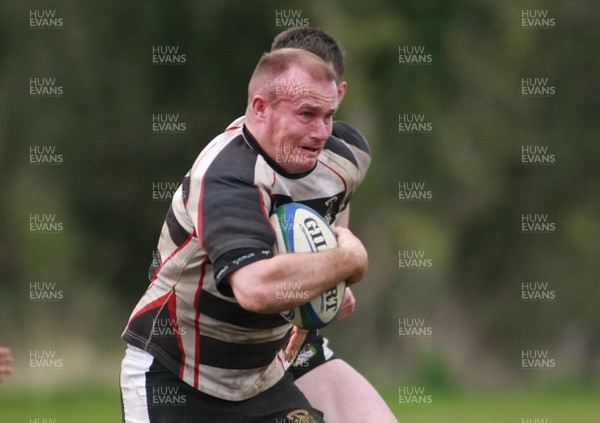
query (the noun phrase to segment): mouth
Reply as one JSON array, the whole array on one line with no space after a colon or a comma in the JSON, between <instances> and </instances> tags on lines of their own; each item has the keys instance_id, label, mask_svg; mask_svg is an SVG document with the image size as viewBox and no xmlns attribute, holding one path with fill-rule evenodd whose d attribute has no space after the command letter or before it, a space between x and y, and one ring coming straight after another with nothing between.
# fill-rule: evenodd
<instances>
[{"instance_id":1,"label":"mouth","mask_svg":"<svg viewBox=\"0 0 600 423\"><path fill-rule=\"evenodd\" d=\"M318 148L314 147L305 146L301 146L301 149L311 152L318 152L319 150Z\"/></svg>"}]
</instances>

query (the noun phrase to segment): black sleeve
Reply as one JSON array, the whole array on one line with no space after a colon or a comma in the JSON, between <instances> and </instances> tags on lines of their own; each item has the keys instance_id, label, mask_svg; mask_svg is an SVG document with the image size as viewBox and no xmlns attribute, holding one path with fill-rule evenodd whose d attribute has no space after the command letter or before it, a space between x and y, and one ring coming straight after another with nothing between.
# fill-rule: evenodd
<instances>
[{"instance_id":1,"label":"black sleeve","mask_svg":"<svg viewBox=\"0 0 600 423\"><path fill-rule=\"evenodd\" d=\"M271 250L267 249L239 248L239 249L231 250L221 255L214 264L215 274L215 279L218 291L223 295L233 297L233 292L228 283L220 283L230 274L242 267L251 263L274 256Z\"/></svg>"},{"instance_id":2,"label":"black sleeve","mask_svg":"<svg viewBox=\"0 0 600 423\"><path fill-rule=\"evenodd\" d=\"M269 204L266 204L265 194L254 183L255 175L256 155L240 137L231 141L212 162L204 176L202 196L200 209L201 217L201 242L215 268L215 278L219 287L226 276L236 269L255 261L271 257L275 236L268 216Z\"/></svg>"}]
</instances>

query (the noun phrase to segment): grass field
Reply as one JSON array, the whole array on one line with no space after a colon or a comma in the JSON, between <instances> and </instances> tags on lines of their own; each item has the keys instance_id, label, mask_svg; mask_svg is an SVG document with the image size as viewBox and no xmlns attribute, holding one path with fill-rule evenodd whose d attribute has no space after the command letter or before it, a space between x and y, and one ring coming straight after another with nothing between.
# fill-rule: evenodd
<instances>
[{"instance_id":1,"label":"grass field","mask_svg":"<svg viewBox=\"0 0 600 423\"><path fill-rule=\"evenodd\" d=\"M431 394L431 405L420 405L398 404L398 396L391 392L386 395L386 402L393 408L395 414L401 423L577 423L600 423L600 393L585 392L581 393L541 393L535 392L480 394Z\"/></svg>"},{"instance_id":2,"label":"grass field","mask_svg":"<svg viewBox=\"0 0 600 423\"><path fill-rule=\"evenodd\" d=\"M391 390L383 393L401 423L568 423L600 423L600 392L567 393L536 393L456 394L431 394L431 404L420 405L399 404L397 391ZM121 421L118 388L73 388L66 390L46 392L10 392L5 385L0 391L0 423L108 423ZM376 422L355 422L359 423L378 423Z\"/></svg>"}]
</instances>

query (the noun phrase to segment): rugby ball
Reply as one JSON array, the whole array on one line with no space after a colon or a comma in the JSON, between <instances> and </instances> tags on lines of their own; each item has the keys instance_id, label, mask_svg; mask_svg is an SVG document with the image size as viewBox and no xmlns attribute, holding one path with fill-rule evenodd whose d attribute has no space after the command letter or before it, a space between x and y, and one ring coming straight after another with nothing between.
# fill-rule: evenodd
<instances>
[{"instance_id":1,"label":"rugby ball","mask_svg":"<svg viewBox=\"0 0 600 423\"><path fill-rule=\"evenodd\" d=\"M323 251L337 247L337 240L334 232L327 222L314 209L299 203L289 203L276 208L270 218L276 237L276 253L316 252ZM306 329L318 329L324 327L333 320L342 306L345 289L345 282L341 281L337 285L311 300L300 306L281 313L285 319L296 326ZM301 282L289 283L282 282L275 290L279 300L284 301L295 300L308 293L302 291Z\"/></svg>"}]
</instances>

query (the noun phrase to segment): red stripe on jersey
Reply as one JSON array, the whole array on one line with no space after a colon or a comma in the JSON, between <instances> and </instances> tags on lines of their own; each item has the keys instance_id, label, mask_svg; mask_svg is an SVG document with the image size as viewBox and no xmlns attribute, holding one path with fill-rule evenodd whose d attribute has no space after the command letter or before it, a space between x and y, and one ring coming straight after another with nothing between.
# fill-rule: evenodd
<instances>
[{"instance_id":1,"label":"red stripe on jersey","mask_svg":"<svg viewBox=\"0 0 600 423\"><path fill-rule=\"evenodd\" d=\"M197 166L201 165L200 164L200 159L207 155L217 144L213 144L208 146L203 150L202 150L195 164ZM192 167L192 168L189 173L190 173L190 177L194 172L196 167Z\"/></svg>"},{"instance_id":2,"label":"red stripe on jersey","mask_svg":"<svg viewBox=\"0 0 600 423\"><path fill-rule=\"evenodd\" d=\"M271 189L272 188L275 186L277 179L277 173L275 172L273 172L273 181L271 185ZM268 222L270 226L273 233L275 233L275 229L270 219L268 217ZM262 194L261 196L261 203L262 201ZM263 202L263 206L264 208L264 204ZM271 203L272 205L272 202Z\"/></svg>"},{"instance_id":3,"label":"red stripe on jersey","mask_svg":"<svg viewBox=\"0 0 600 423\"><path fill-rule=\"evenodd\" d=\"M202 206L203 208L204 186L205 182L204 177L202 177L199 197L198 204L197 219L196 226L196 230L198 241L202 249L206 252L206 249L203 243L203 211Z\"/></svg>"},{"instance_id":4,"label":"red stripe on jersey","mask_svg":"<svg viewBox=\"0 0 600 423\"><path fill-rule=\"evenodd\" d=\"M257 190L259 194L259 195L261 207L263 214L264 215L266 220L270 223L269 215L268 214L268 210L266 210L266 208L264 198L262 192L258 187Z\"/></svg>"},{"instance_id":5,"label":"red stripe on jersey","mask_svg":"<svg viewBox=\"0 0 600 423\"><path fill-rule=\"evenodd\" d=\"M242 127L240 126L232 126L234 127L230 127L226 128L224 132L227 132L233 130L239 129Z\"/></svg>"},{"instance_id":6,"label":"red stripe on jersey","mask_svg":"<svg viewBox=\"0 0 600 423\"><path fill-rule=\"evenodd\" d=\"M283 370L284 369L285 371L285 364L281 357L281 354L278 353L276 356Z\"/></svg>"},{"instance_id":7,"label":"red stripe on jersey","mask_svg":"<svg viewBox=\"0 0 600 423\"><path fill-rule=\"evenodd\" d=\"M129 321L132 321L144 313L157 307L162 307L166 302L170 301L169 296L174 294L174 286L171 290L155 300L149 303L135 314L131 317ZM153 284L157 278L160 271L177 253L187 245L192 238L192 235L190 235L183 244L173 251L161 265L154 275L146 292L152 288Z\"/></svg>"},{"instance_id":8,"label":"red stripe on jersey","mask_svg":"<svg viewBox=\"0 0 600 423\"><path fill-rule=\"evenodd\" d=\"M177 342L181 355L180 374L179 376L182 380L184 376L185 362L185 351L179 329L179 325L177 317L177 295L173 295L169 299L167 304L169 315L171 321L174 326L175 331L175 335ZM172 291L175 294L175 285Z\"/></svg>"},{"instance_id":9,"label":"red stripe on jersey","mask_svg":"<svg viewBox=\"0 0 600 423\"><path fill-rule=\"evenodd\" d=\"M195 296L194 302L194 306L196 310L195 327L195 350L194 373L194 388L199 389L199 380L200 358L200 317L201 313L199 309L199 304L203 286L207 262L208 262L208 257L205 257L202 262L201 267L201 273Z\"/></svg>"},{"instance_id":10,"label":"red stripe on jersey","mask_svg":"<svg viewBox=\"0 0 600 423\"><path fill-rule=\"evenodd\" d=\"M190 242L193 236L191 233L185 241L170 254L156 271L151 281L150 280L151 286L150 284L149 290L152 285L152 283L157 279L158 275L164 266L181 250Z\"/></svg>"},{"instance_id":11,"label":"red stripe on jersey","mask_svg":"<svg viewBox=\"0 0 600 423\"><path fill-rule=\"evenodd\" d=\"M268 214L269 212L266 208L264 197L261 190L257 188L259 195L260 200L261 208L265 217L265 219L272 231L274 235L275 233L275 229L270 219Z\"/></svg>"},{"instance_id":12,"label":"red stripe on jersey","mask_svg":"<svg viewBox=\"0 0 600 423\"><path fill-rule=\"evenodd\" d=\"M330 170L340 178L343 183L344 187L344 191L346 194L347 190L347 184L345 180L339 173L329 166L320 160L319 161L320 163Z\"/></svg>"},{"instance_id":13,"label":"red stripe on jersey","mask_svg":"<svg viewBox=\"0 0 600 423\"><path fill-rule=\"evenodd\" d=\"M171 290L155 300L149 303L130 318L130 322L134 320L141 315L153 309L158 307L162 307L168 300L169 299L168 297L172 294L172 290Z\"/></svg>"}]
</instances>

